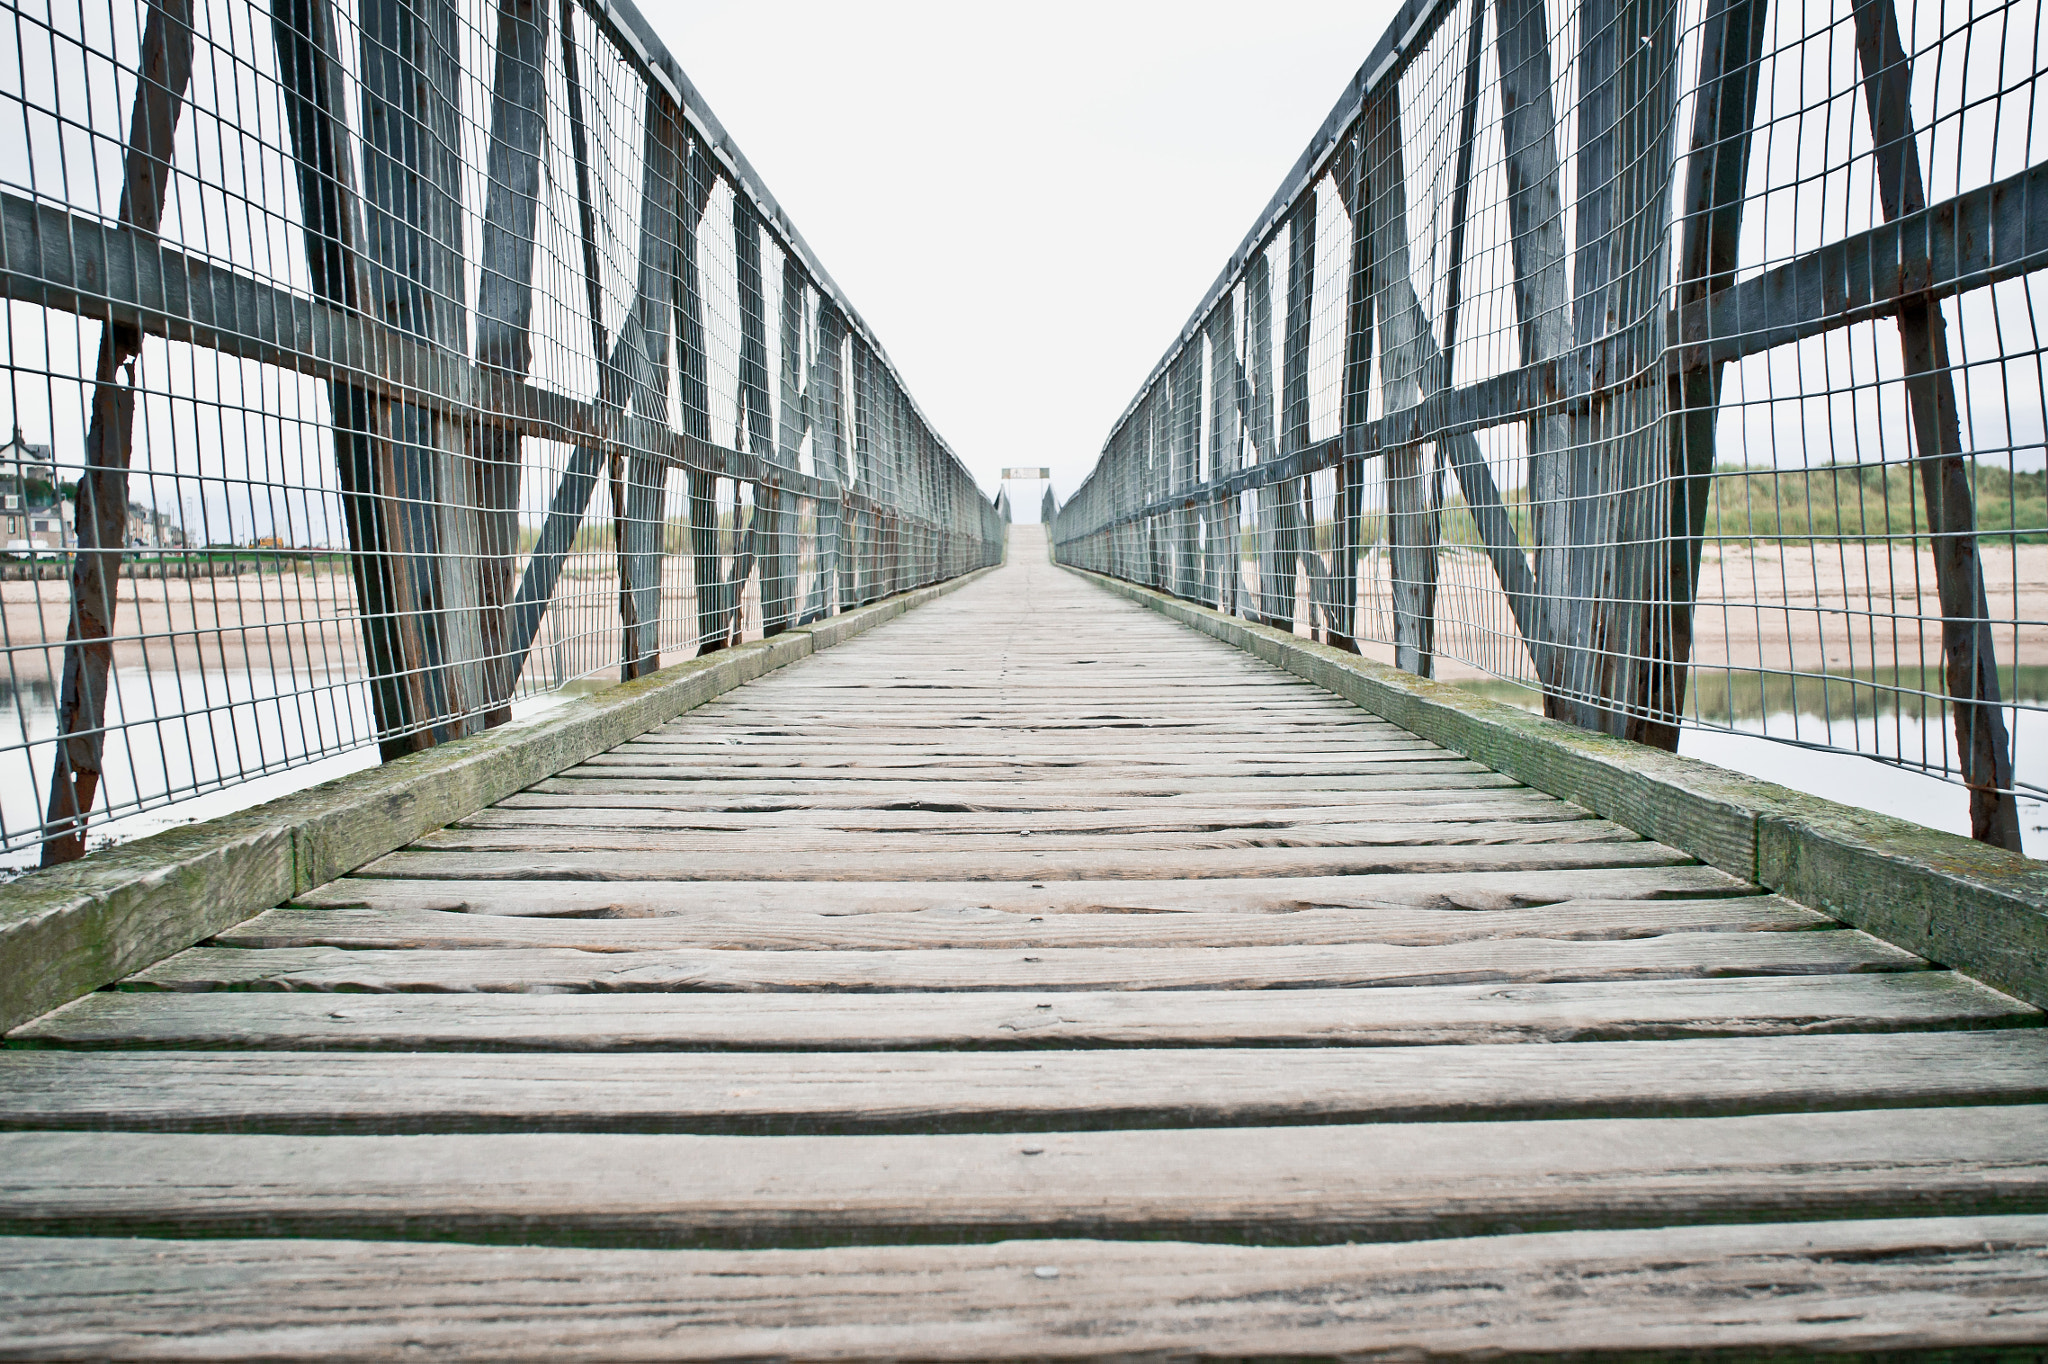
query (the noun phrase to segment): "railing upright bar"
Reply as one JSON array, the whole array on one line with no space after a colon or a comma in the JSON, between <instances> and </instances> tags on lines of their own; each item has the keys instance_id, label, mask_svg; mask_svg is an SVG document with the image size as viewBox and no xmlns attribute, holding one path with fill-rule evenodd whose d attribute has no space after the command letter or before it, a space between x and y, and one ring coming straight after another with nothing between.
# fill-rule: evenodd
<instances>
[{"instance_id":1,"label":"railing upright bar","mask_svg":"<svg viewBox=\"0 0 2048 1364\"><path fill-rule=\"evenodd\" d=\"M1970 468L1964 458L1945 322L1938 303L1902 302L1897 314L1908 401L1940 606L1946 689L1951 700L1960 769L1970 793L1970 819L1974 837L2018 852L2023 845L2017 806L2012 796L2011 743L1999 704L2000 685L1977 541ZM1884 217L1888 221L1925 209L1926 202L1911 105L1911 73L1892 0L1852 0L1858 51Z\"/></svg>"},{"instance_id":2,"label":"railing upright bar","mask_svg":"<svg viewBox=\"0 0 2048 1364\"><path fill-rule=\"evenodd\" d=\"M546 0L499 0L476 321L478 365L525 382L532 362L533 261L545 135L545 63L550 12ZM472 476L482 538L479 548L479 622L491 708L484 719L488 727L506 723L518 670L511 610L514 599L522 461L521 435L517 427L481 419L474 428L471 445Z\"/></svg>"},{"instance_id":3,"label":"railing upright bar","mask_svg":"<svg viewBox=\"0 0 2048 1364\"><path fill-rule=\"evenodd\" d=\"M804 326L804 279L794 256L783 253L776 322L778 342L775 439L769 448L774 478L757 491L757 517L766 509L761 583L764 633L776 634L797 621L797 498L785 486L782 476L796 473L803 429L801 364Z\"/></svg>"},{"instance_id":4,"label":"railing upright bar","mask_svg":"<svg viewBox=\"0 0 2048 1364\"><path fill-rule=\"evenodd\" d=\"M555 594L563 564L570 553L601 474L611 471L616 496L617 420L625 399L620 380L625 357L615 354L604 324L603 295L577 43L574 30L575 0L560 0L559 49L563 64L577 204L579 256L592 361L598 372L594 420L597 438L578 442L560 478L514 602L513 642L516 680Z\"/></svg>"},{"instance_id":5,"label":"railing upright bar","mask_svg":"<svg viewBox=\"0 0 2048 1364\"><path fill-rule=\"evenodd\" d=\"M1420 402L1435 348L1412 283L1403 134L1397 84L1391 83L1385 95L1367 105L1365 149L1370 187L1368 199L1382 393L1388 410L1411 408ZM1424 677L1433 674L1440 518L1432 473L1433 455L1425 453L1415 432L1382 456L1396 665Z\"/></svg>"},{"instance_id":6,"label":"railing upright bar","mask_svg":"<svg viewBox=\"0 0 2048 1364\"><path fill-rule=\"evenodd\" d=\"M1273 281L1270 254L1262 250L1254 257L1247 283L1247 347L1250 353L1250 437L1254 461L1261 464L1277 460L1274 361L1272 350ZM1275 542L1282 491L1276 484L1266 483L1258 489L1255 538L1259 560L1259 620L1279 628L1292 628L1291 578L1284 603L1278 568L1279 547Z\"/></svg>"},{"instance_id":7,"label":"railing upright bar","mask_svg":"<svg viewBox=\"0 0 2048 1364\"><path fill-rule=\"evenodd\" d=\"M673 231L677 220L678 132L657 92L651 85L644 102L643 166L635 295L622 326L616 353L623 390L619 420L624 439L617 443L611 460L615 547L620 583L619 593L621 681L633 680L658 670L664 510L668 469L659 452L659 432L665 434L669 407L671 325L678 282Z\"/></svg>"},{"instance_id":8,"label":"railing upright bar","mask_svg":"<svg viewBox=\"0 0 2048 1364\"><path fill-rule=\"evenodd\" d=\"M457 79L460 24L452 0L365 0L358 13L362 183L364 312L451 354L467 354L469 341L462 221L464 211ZM413 730L383 740L387 756L428 747L479 729L490 702L472 556L480 539L463 465L468 453L468 422L414 401L392 399L379 402L375 436L363 447L371 462L364 511L382 521L380 572L388 579L397 613L394 622L406 668Z\"/></svg>"},{"instance_id":9,"label":"railing upright bar","mask_svg":"<svg viewBox=\"0 0 2048 1364\"><path fill-rule=\"evenodd\" d=\"M1234 293L1226 292L1216 303L1205 325L1209 369L1210 453L1209 480L1213 481L1236 473L1240 465L1242 403L1239 395L1241 371L1236 348ZM1237 611L1242 569L1235 499L1227 493L1212 490L1207 501L1210 528L1209 557L1214 561L1215 593L1212 605L1229 615ZM1046 533L1050 541L1053 526L1048 516Z\"/></svg>"},{"instance_id":10,"label":"railing upright bar","mask_svg":"<svg viewBox=\"0 0 2048 1364\"><path fill-rule=\"evenodd\" d=\"M340 377L328 384L335 453L365 655L372 672L371 699L383 756L388 759L421 747L424 698L419 691L424 651L397 560L404 546L403 524L395 524L388 446L405 405ZM309 270L315 295L340 310L386 321L370 304L377 297L364 256L367 225L355 176L335 15L330 0L276 0L273 26L299 188Z\"/></svg>"},{"instance_id":11,"label":"railing upright bar","mask_svg":"<svg viewBox=\"0 0 2048 1364\"><path fill-rule=\"evenodd\" d=\"M84 468L76 486L74 522L79 543L70 573L70 603L57 722L57 741L48 797L42 865L52 866L84 855L88 820L101 782L119 572L126 543L136 393L120 372L142 351L142 331L107 317L96 356ZM177 127L190 81L193 57L190 0L150 0L142 41L140 71L123 158L123 186L117 221L153 235L161 220Z\"/></svg>"},{"instance_id":12,"label":"railing upright bar","mask_svg":"<svg viewBox=\"0 0 2048 1364\"><path fill-rule=\"evenodd\" d=\"M1308 448L1311 428L1309 359L1314 302L1314 267L1316 251L1316 197L1312 188L1290 219L1288 235L1286 308L1282 353L1280 453L1283 459ZM1314 569L1306 562L1313 525L1308 495L1311 480L1305 475L1280 484L1275 532L1278 582L1281 589L1283 612L1290 626L1297 611L1298 580L1307 568L1307 597L1300 612L1313 629L1316 619Z\"/></svg>"},{"instance_id":13,"label":"railing upright bar","mask_svg":"<svg viewBox=\"0 0 2048 1364\"><path fill-rule=\"evenodd\" d=\"M1769 0L1711 0L1699 34L1699 71L1681 216L1677 299L1679 310L1704 306L1733 283L1740 240ZM1693 646L1694 614L1716 459L1724 360L1715 360L1672 377L1672 503L1668 518L1671 586L1667 621L1652 636L1668 639L1668 648L1649 678L1650 702L1642 730L1643 741L1676 752Z\"/></svg>"},{"instance_id":14,"label":"railing upright bar","mask_svg":"<svg viewBox=\"0 0 2048 1364\"><path fill-rule=\"evenodd\" d=\"M1581 0L1575 241L1572 277L1574 337L1595 395L1583 411L1574 411L1564 475L1562 625L1550 641L1565 652L1566 676L1557 708L1580 727L1639 738L1648 691L1651 614L1660 592L1655 560L1663 538L1662 515L1652 496L1660 477L1664 384L1605 388L1662 346L1663 267L1668 233L1665 213L1676 0Z\"/></svg>"}]
</instances>

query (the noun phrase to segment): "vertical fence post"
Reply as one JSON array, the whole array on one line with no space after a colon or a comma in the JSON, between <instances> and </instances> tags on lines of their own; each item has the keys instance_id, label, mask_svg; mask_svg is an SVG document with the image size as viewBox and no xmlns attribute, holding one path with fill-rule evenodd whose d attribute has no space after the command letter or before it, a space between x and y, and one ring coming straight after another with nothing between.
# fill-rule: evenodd
<instances>
[{"instance_id":1,"label":"vertical fence post","mask_svg":"<svg viewBox=\"0 0 2048 1364\"><path fill-rule=\"evenodd\" d=\"M839 589L845 518L843 495L845 447L841 361L845 327L837 308L827 299L820 298L817 317L817 347L806 390L808 421L813 434L813 469L825 487L813 510L816 565L811 594L803 612L804 623L830 615Z\"/></svg>"},{"instance_id":2,"label":"vertical fence post","mask_svg":"<svg viewBox=\"0 0 2048 1364\"><path fill-rule=\"evenodd\" d=\"M1175 448L1173 489L1176 559L1174 591L1180 596L1199 599L1204 596L1200 570L1199 517L1190 495L1199 480L1201 423L1202 353L1199 338L1187 346L1173 369L1174 414L1173 433Z\"/></svg>"},{"instance_id":3,"label":"vertical fence post","mask_svg":"<svg viewBox=\"0 0 2048 1364\"><path fill-rule=\"evenodd\" d=\"M863 492L862 565L859 602L864 605L881 596L882 539L883 529L879 514L886 472L883 463L885 457L874 362L871 350L864 341L856 344L855 356L858 382L855 438L859 472L858 481Z\"/></svg>"},{"instance_id":4,"label":"vertical fence post","mask_svg":"<svg viewBox=\"0 0 2048 1364\"><path fill-rule=\"evenodd\" d=\"M1681 215L1677 301L1681 314L1733 283L1743 212L1768 0L1711 0L1699 33L1699 67ZM1717 430L1724 360L1674 375L1669 381L1673 451L1668 529L1670 589L1666 620L1652 627L1653 663L1641 740L1676 752L1694 636L1694 609L1716 458Z\"/></svg>"},{"instance_id":5,"label":"vertical fence post","mask_svg":"<svg viewBox=\"0 0 2048 1364\"><path fill-rule=\"evenodd\" d=\"M1577 376L1591 397L1573 416L1573 438L1565 472L1565 580L1562 593L1563 647L1570 651L1565 703L1581 727L1635 738L1640 730L1648 694L1650 623L1666 587L1658 570L1667 558L1663 512L1653 495L1664 466L1666 388L1660 368L1664 336L1664 264L1669 237L1667 203L1676 0L1583 0L1579 18L1582 92L1579 104L1573 323L1583 367Z\"/></svg>"},{"instance_id":6,"label":"vertical fence post","mask_svg":"<svg viewBox=\"0 0 2048 1364\"><path fill-rule=\"evenodd\" d=\"M1315 197L1312 189L1289 217L1286 297L1281 365L1279 454L1283 459L1296 456L1309 445L1309 332L1313 306L1313 269L1315 250ZM1312 531L1301 505L1309 480L1305 473L1276 486L1275 573L1283 619L1275 623L1282 629L1291 629L1296 609L1297 580L1307 563L1306 535ZM1313 568L1306 585L1311 595L1304 615L1312 626L1315 618Z\"/></svg>"},{"instance_id":7,"label":"vertical fence post","mask_svg":"<svg viewBox=\"0 0 2048 1364\"><path fill-rule=\"evenodd\" d=\"M1544 0L1494 0L1509 232L1521 363L1530 366L1558 360L1572 347L1563 225L1563 209L1548 16ZM1564 569L1565 460L1573 438L1570 416L1554 412L1532 417L1527 424L1526 492L1533 560L1529 612L1516 618L1545 691L1545 713L1556 719L1576 720L1576 713L1562 701L1562 662L1554 643L1561 628Z\"/></svg>"},{"instance_id":8,"label":"vertical fence post","mask_svg":"<svg viewBox=\"0 0 2048 1364\"><path fill-rule=\"evenodd\" d=\"M901 563L898 508L903 485L902 454L897 426L898 413L893 383L877 356L871 368L876 390L877 434L883 487L882 502L885 509L880 516L878 598L892 595L900 590Z\"/></svg>"},{"instance_id":9,"label":"vertical fence post","mask_svg":"<svg viewBox=\"0 0 2048 1364\"><path fill-rule=\"evenodd\" d=\"M676 298L681 411L687 451L691 441L710 444L708 360L705 335L702 279L698 261L699 234L711 193L713 173L694 135L682 160L682 180L677 197L678 286ZM727 615L719 541L721 531L716 501L717 475L692 460L686 471L692 576L699 655L724 648Z\"/></svg>"},{"instance_id":10,"label":"vertical fence post","mask_svg":"<svg viewBox=\"0 0 2048 1364\"><path fill-rule=\"evenodd\" d=\"M411 332L454 354L466 354L469 342L463 250L461 135L458 108L461 24L452 0L367 0L359 7L364 237L368 293L363 310L399 331ZM479 729L488 699L473 560L482 540L460 465L469 452L466 424L411 403L387 401L382 408L372 485L386 529L387 568L395 581L401 645L414 699L413 732L385 739L386 756L426 747Z\"/></svg>"},{"instance_id":11,"label":"vertical fence post","mask_svg":"<svg viewBox=\"0 0 2048 1364\"><path fill-rule=\"evenodd\" d=\"M738 417L744 433L743 441L736 432L735 445L751 457L753 477L752 509L732 570L733 614L728 626L729 637L737 642L743 631L745 581L758 561L761 566L759 600L765 634L778 633L785 623L771 617L777 589L771 566L775 551L776 509L770 486L774 473L773 413L769 406L766 343L765 290L759 221L744 195L734 192L733 221L741 344L737 379Z\"/></svg>"},{"instance_id":12,"label":"vertical fence post","mask_svg":"<svg viewBox=\"0 0 2048 1364\"><path fill-rule=\"evenodd\" d=\"M803 350L805 281L798 261L787 252L783 254L777 323L779 346L776 437L770 448L775 481L757 497L757 516L763 504L770 509L762 560L762 591L764 634L775 635L795 621L798 583L797 500L788 483L798 471L799 450L804 429Z\"/></svg>"},{"instance_id":13,"label":"vertical fence post","mask_svg":"<svg viewBox=\"0 0 2048 1364\"><path fill-rule=\"evenodd\" d=\"M858 577L860 560L860 491L858 453L856 447L857 410L859 401L857 346L841 317L839 339L833 357L833 388L836 417L838 459L842 462L840 497L837 512L837 610L849 610L859 601Z\"/></svg>"},{"instance_id":14,"label":"vertical fence post","mask_svg":"<svg viewBox=\"0 0 2048 1364\"><path fill-rule=\"evenodd\" d=\"M399 12L392 0L373 0L362 14L364 189L355 186L334 14L329 0L277 0L272 23L300 192L309 268L315 295L345 310L359 310L395 329L436 341L460 334L460 276L445 260L457 222L452 169L446 123L452 116L450 12L439 3L420 16ZM467 585L444 580L449 562L436 503L452 485L442 444L444 420L425 410L336 380L329 383L335 450L381 755L386 761L475 727L461 712L483 701L482 679L444 671L454 662L478 673L483 636L468 612L475 653L458 659L443 628L468 602Z\"/></svg>"},{"instance_id":15,"label":"vertical fence post","mask_svg":"<svg viewBox=\"0 0 2048 1364\"><path fill-rule=\"evenodd\" d=\"M1414 290L1407 232L1406 171L1397 82L1366 109L1364 148L1369 188L1366 195L1382 390L1388 412L1411 408L1421 401L1426 372L1425 319ZM1400 443L1390 445L1383 457L1396 666L1425 677L1433 673L1439 515L1431 469L1435 452L1425 454L1414 433L1402 433Z\"/></svg>"},{"instance_id":16,"label":"vertical fence post","mask_svg":"<svg viewBox=\"0 0 2048 1364\"><path fill-rule=\"evenodd\" d=\"M604 444L594 439L576 445L552 495L548 511L514 599L512 614L512 666L515 683L551 601L562 565L568 555L607 457ZM603 326L602 298L598 269L595 213L591 202L587 148L575 38L573 0L561 0L559 46L564 67L578 207L580 256L593 359L599 369L597 407L601 424L617 404L614 370Z\"/></svg>"},{"instance_id":17,"label":"vertical fence post","mask_svg":"<svg viewBox=\"0 0 2048 1364\"><path fill-rule=\"evenodd\" d=\"M851 605L865 605L873 597L874 553L873 493L874 479L873 406L866 343L856 336L851 348L852 372L850 377L852 470L850 480L853 497L852 553L845 571L853 589L846 600Z\"/></svg>"},{"instance_id":18,"label":"vertical fence post","mask_svg":"<svg viewBox=\"0 0 2048 1364\"><path fill-rule=\"evenodd\" d=\"M1339 468L1340 577L1337 605L1344 626L1330 643L1356 652L1359 559L1364 537L1362 519L1368 448L1366 426L1369 419L1370 377L1375 333L1372 218L1365 200L1367 180L1367 147L1362 129L1352 129L1331 170L1351 226L1351 250L1348 264L1344 355L1340 409L1344 456Z\"/></svg>"},{"instance_id":19,"label":"vertical fence post","mask_svg":"<svg viewBox=\"0 0 2048 1364\"><path fill-rule=\"evenodd\" d=\"M884 515L882 596L894 595L902 590L905 561L903 547L902 500L906 487L906 457L900 421L901 413L895 384L883 366L877 362L876 368L880 411L882 416L883 448L888 510Z\"/></svg>"},{"instance_id":20,"label":"vertical fence post","mask_svg":"<svg viewBox=\"0 0 2048 1364\"><path fill-rule=\"evenodd\" d=\"M1171 406L1171 370L1161 375L1148 395L1145 410L1147 480L1140 501L1148 507L1155 507L1170 492L1172 455ZM1163 544L1166 534L1159 511L1148 509L1144 521L1147 550L1147 583L1156 589L1170 590L1168 563L1169 547Z\"/></svg>"},{"instance_id":21,"label":"vertical fence post","mask_svg":"<svg viewBox=\"0 0 2048 1364\"><path fill-rule=\"evenodd\" d=\"M1265 464L1279 458L1277 429L1280 418L1275 399L1275 359L1272 349L1273 282L1270 255L1262 249L1253 259L1248 290L1248 344L1251 355L1251 422L1256 462ZM1284 577L1281 568L1282 547L1279 527L1285 491L1275 482L1260 485L1256 498L1256 539L1259 557L1260 595L1259 615L1263 623L1283 630L1292 628L1294 571L1290 562Z\"/></svg>"},{"instance_id":22,"label":"vertical fence post","mask_svg":"<svg viewBox=\"0 0 2048 1364\"><path fill-rule=\"evenodd\" d=\"M620 452L615 464L614 512L620 585L621 679L629 681L659 668L660 603L667 473L660 447L666 444L672 318L678 284L675 225L678 215L678 129L666 103L650 85L645 102L642 190L635 297L620 334L617 360L625 389Z\"/></svg>"},{"instance_id":23,"label":"vertical fence post","mask_svg":"<svg viewBox=\"0 0 2048 1364\"><path fill-rule=\"evenodd\" d=\"M545 136L545 67L549 14L545 0L499 0L476 323L476 350L479 367L512 379L524 379L530 370L533 260L541 162ZM491 727L509 721L511 692L520 668L511 654L515 635L510 616L518 541L518 500L521 476L521 441L517 429L479 421L471 436L472 499L479 510L479 623L491 709L484 718Z\"/></svg>"},{"instance_id":24,"label":"vertical fence post","mask_svg":"<svg viewBox=\"0 0 2048 1364\"><path fill-rule=\"evenodd\" d=\"M1240 429L1243 412L1239 396L1241 369L1237 358L1234 292L1225 292L1210 316L1207 328L1209 360L1211 478L1233 475L1240 468ZM1234 499L1226 493L1216 495L1210 503L1210 549L1216 560L1216 610L1235 615L1242 568Z\"/></svg>"},{"instance_id":25,"label":"vertical fence post","mask_svg":"<svg viewBox=\"0 0 2048 1364\"><path fill-rule=\"evenodd\" d=\"M600 468L608 469L615 531L615 553L624 557L625 496L621 443L627 367L625 355L614 355L604 324L604 304L595 207L574 18L574 0L561 0L560 44L564 68L578 214L580 252L592 354L599 371L596 410L599 427L597 439L578 449L575 459L594 473ZM632 595L625 589L625 567L621 563L622 671L632 670ZM595 477L581 484L583 495L576 508L573 521L563 518L567 537L561 544L561 555L569 552ZM553 576L548 583L552 597Z\"/></svg>"},{"instance_id":26,"label":"vertical fence post","mask_svg":"<svg viewBox=\"0 0 2048 1364\"><path fill-rule=\"evenodd\" d=\"M627 678L644 674L658 658L659 508L662 484L659 461L652 459L650 421L666 421L668 310L663 300L676 290L670 216L675 199L675 157L669 116L649 93L635 296L615 339L605 330L596 209L591 184L583 90L574 23L574 0L561 0L560 37L578 209L580 262L592 353L598 368L597 433L575 446L555 490L510 612L513 681L523 666L601 475L608 472L620 575L621 671Z\"/></svg>"},{"instance_id":27,"label":"vertical fence post","mask_svg":"<svg viewBox=\"0 0 2048 1364\"><path fill-rule=\"evenodd\" d=\"M126 543L135 391L119 374L141 350L141 332L110 320L103 325L97 357L84 467L74 493L76 548L71 569L70 606L57 724L58 736L48 800L42 865L51 866L81 857L102 771L104 725L120 565ZM190 79L193 43L189 0L151 0L145 22L117 220L154 235L160 224L175 135Z\"/></svg>"},{"instance_id":28,"label":"vertical fence post","mask_svg":"<svg viewBox=\"0 0 2048 1364\"><path fill-rule=\"evenodd\" d=\"M1995 650L1976 537L1970 461L1964 457L1944 320L1938 302L1902 301L1897 313L1909 407L1942 615L1942 643L1961 771L1969 790L1972 837L2017 852L2023 842L2012 787L2010 742L2001 710ZM1911 110L1911 73L1892 0L1852 0L1857 44L1883 210L1887 221L1925 209L1926 201Z\"/></svg>"}]
</instances>

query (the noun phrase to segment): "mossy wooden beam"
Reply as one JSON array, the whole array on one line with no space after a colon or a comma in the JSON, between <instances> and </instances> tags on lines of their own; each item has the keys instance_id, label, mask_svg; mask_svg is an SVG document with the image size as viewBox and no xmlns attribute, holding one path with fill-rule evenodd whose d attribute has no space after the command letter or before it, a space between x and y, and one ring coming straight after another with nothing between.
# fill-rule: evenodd
<instances>
[{"instance_id":1,"label":"mossy wooden beam","mask_svg":"<svg viewBox=\"0 0 2048 1364\"><path fill-rule=\"evenodd\" d=\"M0 889L0 1031L17 1025L157 961L641 733L762 675L838 643L980 578L986 568L752 643L668 667L642 679L553 708L536 718L445 744L233 814L99 851L60 867L32 873Z\"/></svg>"},{"instance_id":2,"label":"mossy wooden beam","mask_svg":"<svg viewBox=\"0 0 2048 1364\"><path fill-rule=\"evenodd\" d=\"M1897 818L1851 807L1623 739L1588 732L1272 628L1261 626L1133 584L1069 566L1068 570L1117 594L1267 660L1429 740L1698 858L2043 1008L2048 1008L2048 864Z\"/></svg>"}]
</instances>

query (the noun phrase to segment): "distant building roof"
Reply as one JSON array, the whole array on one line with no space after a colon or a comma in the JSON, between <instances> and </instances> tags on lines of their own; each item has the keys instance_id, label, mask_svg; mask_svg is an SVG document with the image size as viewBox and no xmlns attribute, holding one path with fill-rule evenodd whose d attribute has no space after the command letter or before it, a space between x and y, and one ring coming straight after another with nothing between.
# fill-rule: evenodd
<instances>
[{"instance_id":1,"label":"distant building roof","mask_svg":"<svg viewBox=\"0 0 2048 1364\"><path fill-rule=\"evenodd\" d=\"M0 445L0 464L35 465L55 470L54 450L49 446L28 443L17 425L11 441Z\"/></svg>"}]
</instances>

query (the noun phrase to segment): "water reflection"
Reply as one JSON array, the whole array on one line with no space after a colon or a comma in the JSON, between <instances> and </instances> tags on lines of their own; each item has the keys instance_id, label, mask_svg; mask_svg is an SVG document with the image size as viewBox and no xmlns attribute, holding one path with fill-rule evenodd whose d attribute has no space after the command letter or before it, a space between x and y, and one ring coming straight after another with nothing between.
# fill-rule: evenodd
<instances>
[{"instance_id":1,"label":"water reflection","mask_svg":"<svg viewBox=\"0 0 2048 1364\"><path fill-rule=\"evenodd\" d=\"M105 774L88 841L93 848L232 812L378 764L367 686L353 675L268 676L239 671L115 668L108 710L109 730L103 757ZM0 830L10 842L34 836L40 825L55 750L57 687L49 678L0 682ZM518 698L510 706L515 724L566 701L567 693L553 692ZM0 869L30 867L40 859L40 844L33 842L0 855Z\"/></svg>"},{"instance_id":2,"label":"water reflection","mask_svg":"<svg viewBox=\"0 0 2048 1364\"><path fill-rule=\"evenodd\" d=\"M108 700L102 783L93 832L135 835L133 820L101 830L108 818L189 794L207 792L287 768L285 790L336 774L308 777L307 760L349 756L373 735L366 687L349 675L269 676L244 670L114 668ZM38 829L55 753L57 689L53 679L24 678L0 686L6 720L0 720L0 829L11 843ZM173 818L151 820L152 828L200 817L180 799ZM39 857L39 846L4 854L6 864L19 865ZM231 808L267 798L256 793Z\"/></svg>"}]
</instances>

